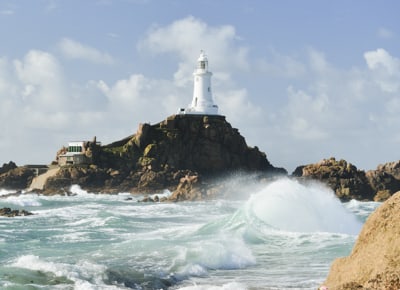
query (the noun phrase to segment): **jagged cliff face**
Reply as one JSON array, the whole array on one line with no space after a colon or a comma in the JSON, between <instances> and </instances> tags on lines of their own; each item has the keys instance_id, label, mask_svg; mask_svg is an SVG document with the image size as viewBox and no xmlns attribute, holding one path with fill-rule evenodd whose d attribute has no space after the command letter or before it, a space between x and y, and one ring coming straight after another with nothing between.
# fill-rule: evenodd
<instances>
[{"instance_id":1,"label":"jagged cliff face","mask_svg":"<svg viewBox=\"0 0 400 290\"><path fill-rule=\"evenodd\" d=\"M62 188L66 188L71 184L79 184L87 188L93 188L97 190L151 191L168 188L173 190L178 185L182 177L200 175L204 178L223 176L233 172L260 172L267 175L286 174L286 170L277 168L271 165L267 159L266 155L257 148L248 147L243 136L225 120L224 116L174 115L155 125L145 124L140 124L136 134L103 147L93 145L90 150L93 164L86 166L67 166L62 168L55 177L49 179L45 187L47 191Z\"/></svg>"},{"instance_id":2,"label":"jagged cliff face","mask_svg":"<svg viewBox=\"0 0 400 290\"><path fill-rule=\"evenodd\" d=\"M204 174L216 174L234 170L255 171L277 171L267 159L265 154L259 151L257 147L253 148L248 147L245 140L236 129L235 129L221 116L175 115L156 125L141 124L137 133L120 149L121 155L130 160L136 168L147 167L156 170L163 169L167 167L177 169L188 169ZM118 147L108 146L112 150Z\"/></svg>"}]
</instances>

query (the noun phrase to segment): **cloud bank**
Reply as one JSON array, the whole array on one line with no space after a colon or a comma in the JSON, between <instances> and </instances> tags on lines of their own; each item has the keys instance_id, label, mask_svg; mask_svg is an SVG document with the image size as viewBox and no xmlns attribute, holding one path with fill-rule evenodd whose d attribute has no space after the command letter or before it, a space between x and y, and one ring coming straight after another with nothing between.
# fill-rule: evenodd
<instances>
[{"instance_id":1,"label":"cloud bank","mask_svg":"<svg viewBox=\"0 0 400 290\"><path fill-rule=\"evenodd\" d=\"M0 56L0 130L5 133L0 137L0 149L18 163L37 162L50 162L58 148L73 139L90 139L95 135L104 143L110 142L134 133L139 122L157 122L190 103L192 94L192 75L200 49L204 49L209 56L210 68L213 73L214 97L221 111L234 126L239 128L251 146L257 146L268 154L270 161L277 166L284 166L290 171L297 165L314 162L332 156L346 159L362 168L369 169L381 162L392 161L400 142L400 118L400 59L383 48L367 51L360 58L364 57L365 64L359 67L339 68L332 64L324 52L312 47L300 48L295 55L288 55L273 47L265 51L265 56L254 55L232 25L211 26L199 19L190 16L163 26L154 26L148 30L137 45L140 53L153 55L156 61L168 54L179 60L176 69L169 77L164 78L142 73L128 73L112 81L105 79L92 79L73 81L64 63L72 59L83 65L89 63L116 64L114 57L97 49L68 38L62 38L58 44L59 51L29 50L23 57L12 60ZM28 148L35 148L34 155ZM244 80L256 79L250 83Z\"/></svg>"}]
</instances>

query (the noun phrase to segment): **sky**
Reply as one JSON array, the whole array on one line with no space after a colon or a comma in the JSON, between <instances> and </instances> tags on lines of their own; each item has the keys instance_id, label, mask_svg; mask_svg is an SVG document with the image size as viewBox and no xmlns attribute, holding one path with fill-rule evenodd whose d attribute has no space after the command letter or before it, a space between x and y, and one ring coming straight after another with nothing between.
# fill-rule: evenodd
<instances>
[{"instance_id":1,"label":"sky","mask_svg":"<svg viewBox=\"0 0 400 290\"><path fill-rule=\"evenodd\" d=\"M135 133L140 123L156 123L177 112L179 108L189 106L193 92L193 73L201 49L207 53L212 77L213 96L221 114L245 137L249 146L257 146L274 166L286 168L290 173L299 165L314 163L326 158L344 159L363 170L375 169L379 164L400 160L400 1L339 0L335 1L305 0L300 1L238 0L111 0L38 0L26 1L0 0L0 165L13 160L18 164L48 164L55 159L56 152L70 141L92 140L94 136L105 145Z\"/></svg>"}]
</instances>

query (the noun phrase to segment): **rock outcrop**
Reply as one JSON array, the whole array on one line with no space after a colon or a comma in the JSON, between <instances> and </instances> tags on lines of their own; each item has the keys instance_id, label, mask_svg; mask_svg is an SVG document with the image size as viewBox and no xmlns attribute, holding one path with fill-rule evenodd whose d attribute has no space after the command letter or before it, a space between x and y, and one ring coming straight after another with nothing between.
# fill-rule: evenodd
<instances>
[{"instance_id":1,"label":"rock outcrop","mask_svg":"<svg viewBox=\"0 0 400 290\"><path fill-rule=\"evenodd\" d=\"M2 167L0 167L0 175L1 175L9 171L18 167L13 161L8 162L10 163L4 163Z\"/></svg>"},{"instance_id":2,"label":"rock outcrop","mask_svg":"<svg viewBox=\"0 0 400 290\"><path fill-rule=\"evenodd\" d=\"M191 186L192 182L180 185L182 178L189 176L194 180L202 180L202 184L210 179L227 175L233 172L259 172L267 176L282 174L287 175L286 169L272 167L265 154L256 147L252 148L247 145L243 136L225 120L225 116L181 115L174 115L155 125L145 124L140 124L136 134L105 146L95 146L92 150L92 164L68 166L63 166L56 175L48 179L44 187L44 192L51 193L67 188L72 184L79 184L82 188L99 192L116 192L120 191L139 192L152 192L166 189L175 190L179 184L180 196L177 200L184 198L189 199L205 195L196 193L197 187L201 183L195 182L196 186ZM184 190L188 194L183 194Z\"/></svg>"},{"instance_id":3,"label":"rock outcrop","mask_svg":"<svg viewBox=\"0 0 400 290\"><path fill-rule=\"evenodd\" d=\"M387 199L396 192L400 190L400 160L395 162L391 162L383 164L378 166L376 170L367 171L366 176L371 186L376 193L374 199L376 201L383 201Z\"/></svg>"},{"instance_id":4,"label":"rock outcrop","mask_svg":"<svg viewBox=\"0 0 400 290\"><path fill-rule=\"evenodd\" d=\"M30 212L25 210L13 210L9 208L5 207L7 208L1 208L0 211L0 216L10 217L23 216L33 215L34 214Z\"/></svg>"},{"instance_id":5,"label":"rock outcrop","mask_svg":"<svg viewBox=\"0 0 400 290\"><path fill-rule=\"evenodd\" d=\"M329 158L316 163L297 167L291 175L297 178L308 179L316 179L322 181L332 188L337 196L343 201L347 201L351 199L364 200L384 201L396 192L400 190L400 161L387 163L378 166L376 170L371 170L366 172L362 170L358 170L356 166L344 160L337 161L335 158Z\"/></svg>"},{"instance_id":6,"label":"rock outcrop","mask_svg":"<svg viewBox=\"0 0 400 290\"><path fill-rule=\"evenodd\" d=\"M22 190L27 188L30 184L35 174L32 170L26 167L17 167L11 166L11 168L10 168L0 175L0 188L16 190ZM4 164L3 167L1 168L4 168Z\"/></svg>"},{"instance_id":7,"label":"rock outcrop","mask_svg":"<svg viewBox=\"0 0 400 290\"><path fill-rule=\"evenodd\" d=\"M369 183L364 171L356 169L358 168L344 160L337 161L334 157L329 159L325 159L315 164L311 164L303 166L297 167L292 175L295 177L300 177L306 179L315 179L323 182L333 189L336 195L343 201L347 201L352 199L363 200L372 200L375 194L375 192Z\"/></svg>"},{"instance_id":8,"label":"rock outcrop","mask_svg":"<svg viewBox=\"0 0 400 290\"><path fill-rule=\"evenodd\" d=\"M330 272L324 284L331 290L354 289L400 289L400 214L400 192L397 192L370 215L363 227L350 255L344 258L336 259L331 266Z\"/></svg>"}]
</instances>

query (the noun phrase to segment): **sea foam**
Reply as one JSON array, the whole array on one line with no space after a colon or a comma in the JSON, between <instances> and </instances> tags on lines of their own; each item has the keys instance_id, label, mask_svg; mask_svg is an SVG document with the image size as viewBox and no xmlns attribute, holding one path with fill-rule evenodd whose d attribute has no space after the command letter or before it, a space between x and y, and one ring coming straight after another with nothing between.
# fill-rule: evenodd
<instances>
[{"instance_id":1,"label":"sea foam","mask_svg":"<svg viewBox=\"0 0 400 290\"><path fill-rule=\"evenodd\" d=\"M182 290L244 290L248 288L244 285L240 283L235 282L231 282L231 283L224 284L220 286L214 285L201 285L185 286L178 289Z\"/></svg>"},{"instance_id":2,"label":"sea foam","mask_svg":"<svg viewBox=\"0 0 400 290\"><path fill-rule=\"evenodd\" d=\"M34 255L25 255L17 258L11 266L24 269L34 270L46 273L51 273L58 277L64 277L74 282L74 289L84 290L107 289L120 289L119 287L112 285L105 285L103 281L102 276L106 269L105 266L86 261L79 261L75 264L71 264L58 262L52 262L46 261Z\"/></svg>"},{"instance_id":3,"label":"sea foam","mask_svg":"<svg viewBox=\"0 0 400 290\"><path fill-rule=\"evenodd\" d=\"M37 207L42 205L42 204L39 200L39 198L37 194L23 194L19 195L11 196L5 198L3 201L11 204L23 207Z\"/></svg>"},{"instance_id":4,"label":"sea foam","mask_svg":"<svg viewBox=\"0 0 400 290\"><path fill-rule=\"evenodd\" d=\"M334 194L332 190L321 184L317 183L310 183L305 185L293 180L287 179L281 179L268 185L264 188L250 197L246 205L246 209L247 213L254 216L266 224L276 229L291 232L322 232L341 233L353 235L357 235L362 227L362 223L358 221L355 215L348 211L340 201Z\"/></svg>"}]
</instances>

